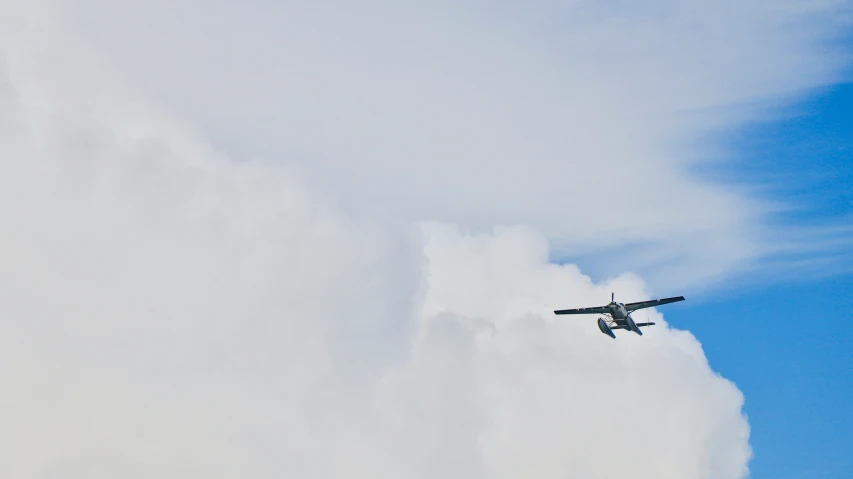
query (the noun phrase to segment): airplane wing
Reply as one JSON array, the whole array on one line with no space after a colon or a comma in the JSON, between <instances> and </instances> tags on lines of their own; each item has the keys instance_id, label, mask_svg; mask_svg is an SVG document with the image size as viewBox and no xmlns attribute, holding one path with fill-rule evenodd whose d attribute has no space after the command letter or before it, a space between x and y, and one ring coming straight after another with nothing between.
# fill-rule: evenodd
<instances>
[{"instance_id":1,"label":"airplane wing","mask_svg":"<svg viewBox=\"0 0 853 479\"><path fill-rule=\"evenodd\" d=\"M625 304L625 307L629 313L630 312L645 308L654 307L675 302L682 301L685 299L682 295L678 297L675 297L645 301L633 303L629 303Z\"/></svg>"},{"instance_id":2,"label":"airplane wing","mask_svg":"<svg viewBox=\"0 0 853 479\"><path fill-rule=\"evenodd\" d=\"M558 310L553 312L558 315L573 314L605 314L610 312L606 307L591 307L589 308L572 309Z\"/></svg>"}]
</instances>

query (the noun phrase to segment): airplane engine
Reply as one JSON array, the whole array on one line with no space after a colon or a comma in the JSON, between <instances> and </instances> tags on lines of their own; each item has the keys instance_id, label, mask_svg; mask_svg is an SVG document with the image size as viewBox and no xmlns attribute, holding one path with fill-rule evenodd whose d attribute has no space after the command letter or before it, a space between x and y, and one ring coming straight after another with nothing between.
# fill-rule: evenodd
<instances>
[{"instance_id":1,"label":"airplane engine","mask_svg":"<svg viewBox=\"0 0 853 479\"><path fill-rule=\"evenodd\" d=\"M603 318L599 318L598 321L598 326L602 333L603 333L615 339L616 338L614 333L613 332L609 327Z\"/></svg>"}]
</instances>

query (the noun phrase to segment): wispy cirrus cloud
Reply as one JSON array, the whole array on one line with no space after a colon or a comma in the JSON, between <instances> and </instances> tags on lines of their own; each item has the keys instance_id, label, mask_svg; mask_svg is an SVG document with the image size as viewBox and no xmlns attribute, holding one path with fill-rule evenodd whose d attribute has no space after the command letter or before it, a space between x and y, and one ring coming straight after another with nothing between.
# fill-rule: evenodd
<instances>
[{"instance_id":1,"label":"wispy cirrus cloud","mask_svg":"<svg viewBox=\"0 0 853 479\"><path fill-rule=\"evenodd\" d=\"M316 2L309 4L259 2L213 6L192 1L152 2L140 9L94 0L79 2L78 20L132 81L202 124L218 145L238 157L258 157L296 167L328 193L361 212L370 209L400 219L450 221L482 229L494 224L525 223L537 228L553 241L557 255L574 257L643 244L629 250L618 267L638 270L663 288L707 284L760 257L767 246L762 221L771 206L740 189L707 181L690 173L695 165L720 160L704 150L706 136L766 114L764 109L799 97L806 90L838 80L848 56L832 42L850 22L850 5L844 2L616 2L470 3Z\"/></svg>"}]
</instances>

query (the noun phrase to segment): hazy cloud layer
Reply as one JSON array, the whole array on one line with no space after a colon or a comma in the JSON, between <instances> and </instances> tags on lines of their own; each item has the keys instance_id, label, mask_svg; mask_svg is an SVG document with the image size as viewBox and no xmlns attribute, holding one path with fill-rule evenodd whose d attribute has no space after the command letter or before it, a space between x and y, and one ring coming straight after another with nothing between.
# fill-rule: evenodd
<instances>
[{"instance_id":1,"label":"hazy cloud layer","mask_svg":"<svg viewBox=\"0 0 853 479\"><path fill-rule=\"evenodd\" d=\"M742 478L751 451L738 388L711 370L697 341L687 332L670 330L657 312L636 315L660 323L642 338L622 333L616 342L600 334L591 318L555 318L550 310L606 301L613 290L626 302L652 294L642 279L629 273L597 285L575 267L548 264L550 236L584 245L624 233L623 241L653 241L670 254L711 273L753 250L741 227L752 215L744 199L685 179L666 146L673 110L700 107L688 93L616 101L606 92L619 91L591 59L557 64L521 26L558 18L557 12L502 11L485 18L473 4L458 12L369 3L364 9L319 3L288 12L201 9L188 2L156 3L144 12L100 11L122 35L100 45L128 54L122 61L95 55L64 24L66 12L23 1L3 3L0 79L0 251L0 406L6 413L0 429L0 476L37 478L232 477L508 478L531 477ZM746 26L762 34L757 49L794 68L815 61L817 82L833 65L808 56L809 44L764 33L763 10L738 2ZM614 196L608 174L646 188L648 195ZM716 105L754 94L747 86L718 88ZM572 21L618 25L618 19L595 8ZM155 58L142 58L126 43L136 32ZM134 87L157 92L172 111L160 110ZM799 87L767 73L767 92ZM460 221L464 229L441 222L413 229L403 219ZM391 197L401 216L384 217L377 209ZM113 60L139 74L129 80L112 68ZM175 110L206 126L201 133L187 125ZM492 229L493 223L518 221L534 225ZM780 70L758 65L744 77ZM242 59L241 65L193 49ZM211 144L226 144L231 155L220 154ZM407 21L379 22L378 13ZM729 13L708 25L727 24ZM259 153L274 162L250 161ZM201 35L215 26L222 35ZM564 44L590 53L569 39Z\"/></svg>"},{"instance_id":2,"label":"hazy cloud layer","mask_svg":"<svg viewBox=\"0 0 853 479\"><path fill-rule=\"evenodd\" d=\"M494 224L526 223L542 231L561 255L632 249L604 270L617 274L626 268L648 275L658 287L683 289L749 265L776 240L763 225L762 213L770 207L741 191L705 182L686 173L696 163L726 158L706 137L766 113L763 109L836 79L846 57L830 43L850 22L850 2L687 1L603 2L440 2L344 1L211 3L194 0L156 0L135 6L116 1L80 0L75 18L133 82L204 125L214 142L239 158L260 157L299 168L319 186L359 212L369 209L403 219L452 221L485 231Z\"/></svg>"}]
</instances>

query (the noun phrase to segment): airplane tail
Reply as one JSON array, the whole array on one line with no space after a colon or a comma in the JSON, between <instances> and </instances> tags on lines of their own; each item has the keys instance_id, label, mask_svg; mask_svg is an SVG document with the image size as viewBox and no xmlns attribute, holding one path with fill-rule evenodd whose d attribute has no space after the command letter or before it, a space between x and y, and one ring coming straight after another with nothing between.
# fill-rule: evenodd
<instances>
[{"instance_id":1,"label":"airplane tail","mask_svg":"<svg viewBox=\"0 0 853 479\"><path fill-rule=\"evenodd\" d=\"M634 324L638 327L646 327L657 324L653 322L646 322L644 323L636 323ZM628 325L615 325L610 327L610 329L628 329Z\"/></svg>"}]
</instances>

